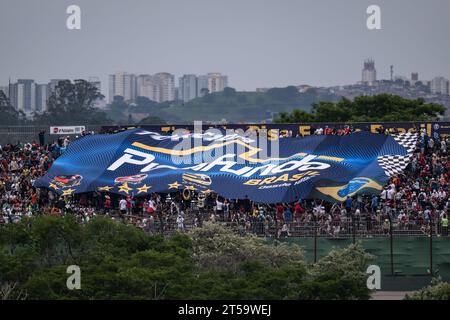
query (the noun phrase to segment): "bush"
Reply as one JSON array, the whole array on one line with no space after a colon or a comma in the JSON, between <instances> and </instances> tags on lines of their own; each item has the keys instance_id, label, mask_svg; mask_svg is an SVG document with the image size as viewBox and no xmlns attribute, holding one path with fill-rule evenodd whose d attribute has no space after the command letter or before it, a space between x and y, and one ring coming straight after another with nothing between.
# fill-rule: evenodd
<instances>
[{"instance_id":1,"label":"bush","mask_svg":"<svg viewBox=\"0 0 450 320\"><path fill-rule=\"evenodd\" d=\"M435 278L437 279L433 279L431 285L413 293L410 295L406 295L405 300L450 300L450 283L444 282L439 278Z\"/></svg>"},{"instance_id":2,"label":"bush","mask_svg":"<svg viewBox=\"0 0 450 320\"><path fill-rule=\"evenodd\" d=\"M368 299L369 291L365 285L366 278L365 269L370 258L359 246L351 246L345 249L333 251L315 264L305 263L302 247L280 242L270 243L254 236L240 236L236 230L208 224L187 234L175 233L169 237L151 236L139 229L102 217L95 217L86 224L79 224L72 215L63 217L37 216L0 228L0 297L7 299L211 299ZM79 265L81 272L81 290L67 290L67 267L72 264Z\"/></svg>"}]
</instances>

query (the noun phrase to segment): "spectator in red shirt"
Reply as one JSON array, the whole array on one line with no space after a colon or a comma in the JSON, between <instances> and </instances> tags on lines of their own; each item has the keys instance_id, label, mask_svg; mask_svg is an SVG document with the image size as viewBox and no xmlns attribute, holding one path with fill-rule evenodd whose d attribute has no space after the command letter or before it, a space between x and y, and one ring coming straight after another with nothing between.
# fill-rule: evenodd
<instances>
[{"instance_id":1,"label":"spectator in red shirt","mask_svg":"<svg viewBox=\"0 0 450 320\"><path fill-rule=\"evenodd\" d=\"M300 222L301 220L302 214L303 214L305 210L302 207L299 201L295 204L294 211L294 217L297 222Z\"/></svg>"},{"instance_id":2,"label":"spectator in red shirt","mask_svg":"<svg viewBox=\"0 0 450 320\"><path fill-rule=\"evenodd\" d=\"M284 219L284 213L285 209L284 205L280 203L280 204L277 205L276 210L276 216L278 221L283 221Z\"/></svg>"}]
</instances>

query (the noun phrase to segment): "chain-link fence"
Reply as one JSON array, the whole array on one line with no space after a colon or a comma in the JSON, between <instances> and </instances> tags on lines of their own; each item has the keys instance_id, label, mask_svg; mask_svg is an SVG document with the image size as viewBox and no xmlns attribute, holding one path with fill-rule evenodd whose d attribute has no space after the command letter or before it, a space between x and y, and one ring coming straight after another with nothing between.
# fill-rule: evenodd
<instances>
[{"instance_id":1,"label":"chain-link fence","mask_svg":"<svg viewBox=\"0 0 450 320\"><path fill-rule=\"evenodd\" d=\"M269 242L276 240L300 245L303 249L306 261L315 262L327 255L332 249L343 248L353 243L358 243L370 254L375 258L371 263L379 266L383 275L388 277L395 276L397 282L402 277L429 277L439 275L445 280L450 281L450 237L448 231L448 226L442 224L438 219L434 221L416 220L401 222L354 220L336 221L327 223L322 221L278 221L272 218L261 220L255 217L236 219L230 219L213 211L192 211L188 209L180 220L178 213L160 212L156 214L139 213L121 214L118 210L109 211L108 216L122 222L133 225L144 230L147 234L167 236L176 232L188 232L207 223L217 224L233 229L241 235L254 235ZM80 221L85 220L87 216L78 213ZM96 215L106 214L100 208ZM10 216L12 222L17 217Z\"/></svg>"},{"instance_id":2,"label":"chain-link fence","mask_svg":"<svg viewBox=\"0 0 450 320\"><path fill-rule=\"evenodd\" d=\"M219 215L204 214L188 215L182 223L177 223L175 216L172 220L156 219L154 224L148 231L156 233L161 232L166 234L177 230L188 231L207 221L233 228L242 235L251 234L264 238L268 241L276 240L300 244L304 249L306 259L311 262L316 262L334 248L341 248L353 243L360 243L368 253L372 254L375 259L373 263L379 265L384 276L422 276L439 275L450 281L450 239L447 225L441 223L439 219L431 221L416 219L405 221L393 221L389 219L382 221L370 221L363 219L354 219L350 217L341 221L278 221L274 219L259 219L255 217L248 219L228 219Z\"/></svg>"},{"instance_id":3,"label":"chain-link fence","mask_svg":"<svg viewBox=\"0 0 450 320\"><path fill-rule=\"evenodd\" d=\"M432 276L439 275L450 281L450 238L447 224L442 225L440 219L430 220L413 219L406 221L369 221L362 218L353 220L349 218L342 221L278 221L274 219L260 219L256 217L244 219L230 219L225 215L218 215L213 212L188 212L182 221L177 221L177 215L157 216L150 225L146 216L141 215L129 216L123 219L128 219L149 233L166 235L176 231L186 232L207 223L214 223L233 228L242 235L252 234L270 241L276 240L298 244L303 247L306 261L315 262L335 248L342 248L353 243L359 243L369 253L373 255L374 259L373 263L380 266L383 276L409 277L414 276Z\"/></svg>"}]
</instances>

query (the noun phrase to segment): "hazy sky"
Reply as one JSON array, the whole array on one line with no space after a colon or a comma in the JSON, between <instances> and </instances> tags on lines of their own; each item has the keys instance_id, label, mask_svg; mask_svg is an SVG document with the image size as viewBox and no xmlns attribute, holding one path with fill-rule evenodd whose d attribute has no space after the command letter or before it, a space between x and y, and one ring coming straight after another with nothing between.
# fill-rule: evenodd
<instances>
[{"instance_id":1,"label":"hazy sky","mask_svg":"<svg viewBox=\"0 0 450 320\"><path fill-rule=\"evenodd\" d=\"M429 79L437 75L450 76L450 0L221 0L0 0L0 85L7 84L8 78L31 78L44 83L51 78L86 78L97 75L102 81L103 89L107 89L107 75L121 70L133 73L154 73L164 71L174 73L177 77L185 73L199 74L214 71L229 75L229 85L240 90L253 90L257 87L265 87L308 84L325 86L354 83L360 80L363 60L369 56L375 59L379 78L389 78L389 64L394 64L396 74L409 76L412 71L419 72L420 79ZM366 7L374 3L381 7L382 30L368 30L366 26ZM66 25L66 8L72 4L80 5L82 11L81 30L67 30Z\"/></svg>"}]
</instances>

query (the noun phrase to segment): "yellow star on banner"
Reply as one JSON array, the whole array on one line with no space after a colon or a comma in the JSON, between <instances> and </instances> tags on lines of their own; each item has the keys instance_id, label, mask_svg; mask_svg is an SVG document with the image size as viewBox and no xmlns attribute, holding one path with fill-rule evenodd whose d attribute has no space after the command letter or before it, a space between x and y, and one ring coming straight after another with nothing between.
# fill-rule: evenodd
<instances>
[{"instance_id":1,"label":"yellow star on banner","mask_svg":"<svg viewBox=\"0 0 450 320\"><path fill-rule=\"evenodd\" d=\"M55 190L59 190L58 186L54 185L56 184L51 183L50 182L49 187L55 189Z\"/></svg>"},{"instance_id":2,"label":"yellow star on banner","mask_svg":"<svg viewBox=\"0 0 450 320\"><path fill-rule=\"evenodd\" d=\"M72 194L75 190L76 189L66 189L68 190L63 190L63 196L68 196Z\"/></svg>"},{"instance_id":3,"label":"yellow star on banner","mask_svg":"<svg viewBox=\"0 0 450 320\"><path fill-rule=\"evenodd\" d=\"M123 184L119 187L119 192L125 192L127 195L130 191L134 190L128 186L128 183L125 183Z\"/></svg>"},{"instance_id":4,"label":"yellow star on banner","mask_svg":"<svg viewBox=\"0 0 450 320\"><path fill-rule=\"evenodd\" d=\"M115 187L109 186L102 186L104 187L99 187L98 190L101 191L105 191L109 192L110 190L114 188Z\"/></svg>"},{"instance_id":5,"label":"yellow star on banner","mask_svg":"<svg viewBox=\"0 0 450 320\"><path fill-rule=\"evenodd\" d=\"M214 191L210 189L205 189L207 190L202 190L201 193L209 194L210 193Z\"/></svg>"},{"instance_id":6,"label":"yellow star on banner","mask_svg":"<svg viewBox=\"0 0 450 320\"><path fill-rule=\"evenodd\" d=\"M147 193L148 189L152 188L150 187L152 186L147 186L145 183L144 185L138 188L137 187L138 193L138 194L141 193Z\"/></svg>"},{"instance_id":7,"label":"yellow star on banner","mask_svg":"<svg viewBox=\"0 0 450 320\"><path fill-rule=\"evenodd\" d=\"M195 187L191 185L192 186L189 186L185 187L189 190L194 191L197 189Z\"/></svg>"},{"instance_id":8,"label":"yellow star on banner","mask_svg":"<svg viewBox=\"0 0 450 320\"><path fill-rule=\"evenodd\" d=\"M170 184L168 184L170 190L171 189L178 189L179 185L180 186L182 185L180 184L176 181L174 183Z\"/></svg>"}]
</instances>

